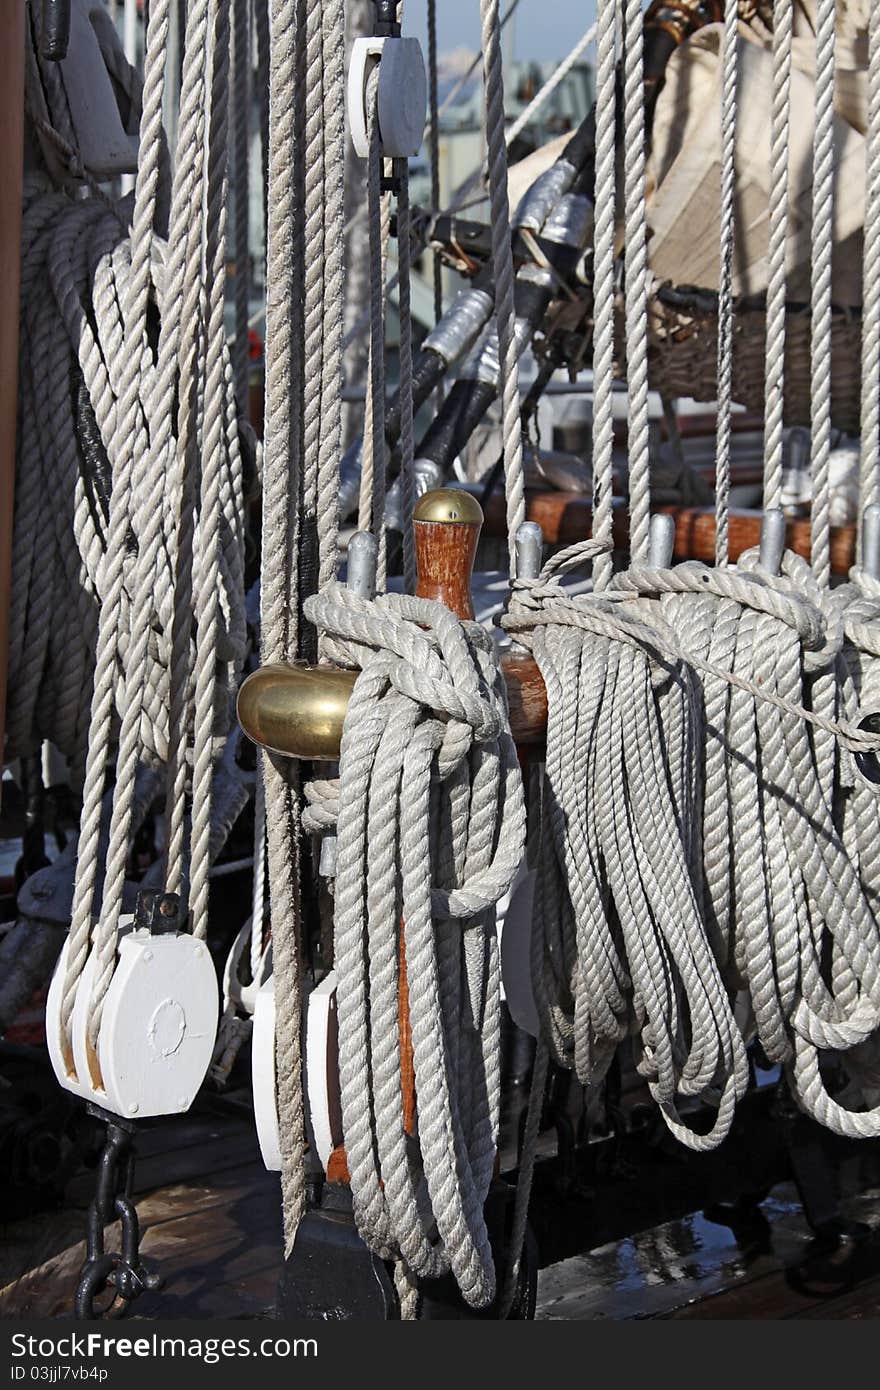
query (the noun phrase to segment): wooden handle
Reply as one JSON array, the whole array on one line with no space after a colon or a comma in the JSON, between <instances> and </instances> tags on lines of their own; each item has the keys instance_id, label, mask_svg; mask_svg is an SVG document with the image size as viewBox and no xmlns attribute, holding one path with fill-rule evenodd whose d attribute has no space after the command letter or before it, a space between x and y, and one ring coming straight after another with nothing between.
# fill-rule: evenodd
<instances>
[{"instance_id":1,"label":"wooden handle","mask_svg":"<svg viewBox=\"0 0 880 1390\"><path fill-rule=\"evenodd\" d=\"M471 577L483 519L482 509L472 494L452 489L430 491L421 497L415 507L413 518L417 574L416 596L441 602L460 618L473 620L474 614L471 592Z\"/></svg>"}]
</instances>

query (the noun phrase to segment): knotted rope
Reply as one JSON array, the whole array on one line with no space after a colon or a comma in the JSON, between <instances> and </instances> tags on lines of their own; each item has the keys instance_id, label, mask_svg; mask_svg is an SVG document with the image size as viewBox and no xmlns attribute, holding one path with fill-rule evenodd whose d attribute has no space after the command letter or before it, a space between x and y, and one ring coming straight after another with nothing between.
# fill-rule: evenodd
<instances>
[{"instance_id":1,"label":"knotted rope","mask_svg":"<svg viewBox=\"0 0 880 1390\"><path fill-rule=\"evenodd\" d=\"M495 1275L483 1213L498 1140L500 1080L500 979L494 908L514 880L524 845L525 809L516 753L508 727L505 690L489 635L474 623L463 623L441 604L404 595L383 595L370 602L335 584L305 602L305 612L321 631L328 657L360 669L344 725L338 783L310 785L306 826L323 831L335 826L338 842L334 916L342 1118L355 1215L362 1238L383 1258L401 1260L411 1275L429 1279L451 1270L467 1302L484 1307L495 1295ZM413 1146L405 1131L398 1022L401 981L401 921L408 983L417 1111Z\"/></svg>"}]
</instances>

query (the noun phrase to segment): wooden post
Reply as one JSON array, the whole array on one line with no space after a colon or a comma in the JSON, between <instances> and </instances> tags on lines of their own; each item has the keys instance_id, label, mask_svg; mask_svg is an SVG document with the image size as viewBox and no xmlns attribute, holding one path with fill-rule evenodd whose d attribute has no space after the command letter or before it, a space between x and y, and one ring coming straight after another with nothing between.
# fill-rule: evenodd
<instances>
[{"instance_id":1,"label":"wooden post","mask_svg":"<svg viewBox=\"0 0 880 1390\"><path fill-rule=\"evenodd\" d=\"M8 0L3 9L3 34L0 40L0 238L0 750L4 742L8 652L12 533L16 445L20 259L24 93L24 0Z\"/></svg>"}]
</instances>

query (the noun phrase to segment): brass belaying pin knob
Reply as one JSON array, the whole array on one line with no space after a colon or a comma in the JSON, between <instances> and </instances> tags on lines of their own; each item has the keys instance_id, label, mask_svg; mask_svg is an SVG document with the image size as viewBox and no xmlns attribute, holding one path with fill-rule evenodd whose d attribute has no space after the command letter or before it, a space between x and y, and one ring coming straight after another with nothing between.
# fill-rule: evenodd
<instances>
[{"instance_id":1,"label":"brass belaying pin knob","mask_svg":"<svg viewBox=\"0 0 880 1390\"><path fill-rule=\"evenodd\" d=\"M464 490L445 488L428 491L417 501L413 514L417 577L416 595L442 602L461 619L474 619L474 614L470 586L476 552L483 520L482 508L475 497Z\"/></svg>"},{"instance_id":2,"label":"brass belaying pin knob","mask_svg":"<svg viewBox=\"0 0 880 1390\"><path fill-rule=\"evenodd\" d=\"M237 704L238 720L244 732L252 741L278 754L312 760L337 760L344 719L358 672L334 667L278 664L267 665L249 676L240 688ZM467 492L445 488L424 494L415 507L413 520L418 577L417 595L443 602L461 618L474 618L469 583L483 516L478 501ZM375 587L376 542L373 537L357 532L350 543L347 587L366 598L372 597Z\"/></svg>"}]
</instances>

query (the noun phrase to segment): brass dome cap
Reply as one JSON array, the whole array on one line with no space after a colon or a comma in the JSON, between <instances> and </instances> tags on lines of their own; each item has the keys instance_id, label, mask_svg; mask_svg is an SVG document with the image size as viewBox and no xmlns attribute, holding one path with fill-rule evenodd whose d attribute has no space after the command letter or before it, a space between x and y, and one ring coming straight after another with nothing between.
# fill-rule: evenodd
<instances>
[{"instance_id":1,"label":"brass dome cap","mask_svg":"<svg viewBox=\"0 0 880 1390\"><path fill-rule=\"evenodd\" d=\"M453 488L446 488L428 491L419 498L413 511L413 520L418 522L449 523L481 525L484 519L483 512L478 500L469 492Z\"/></svg>"}]
</instances>

